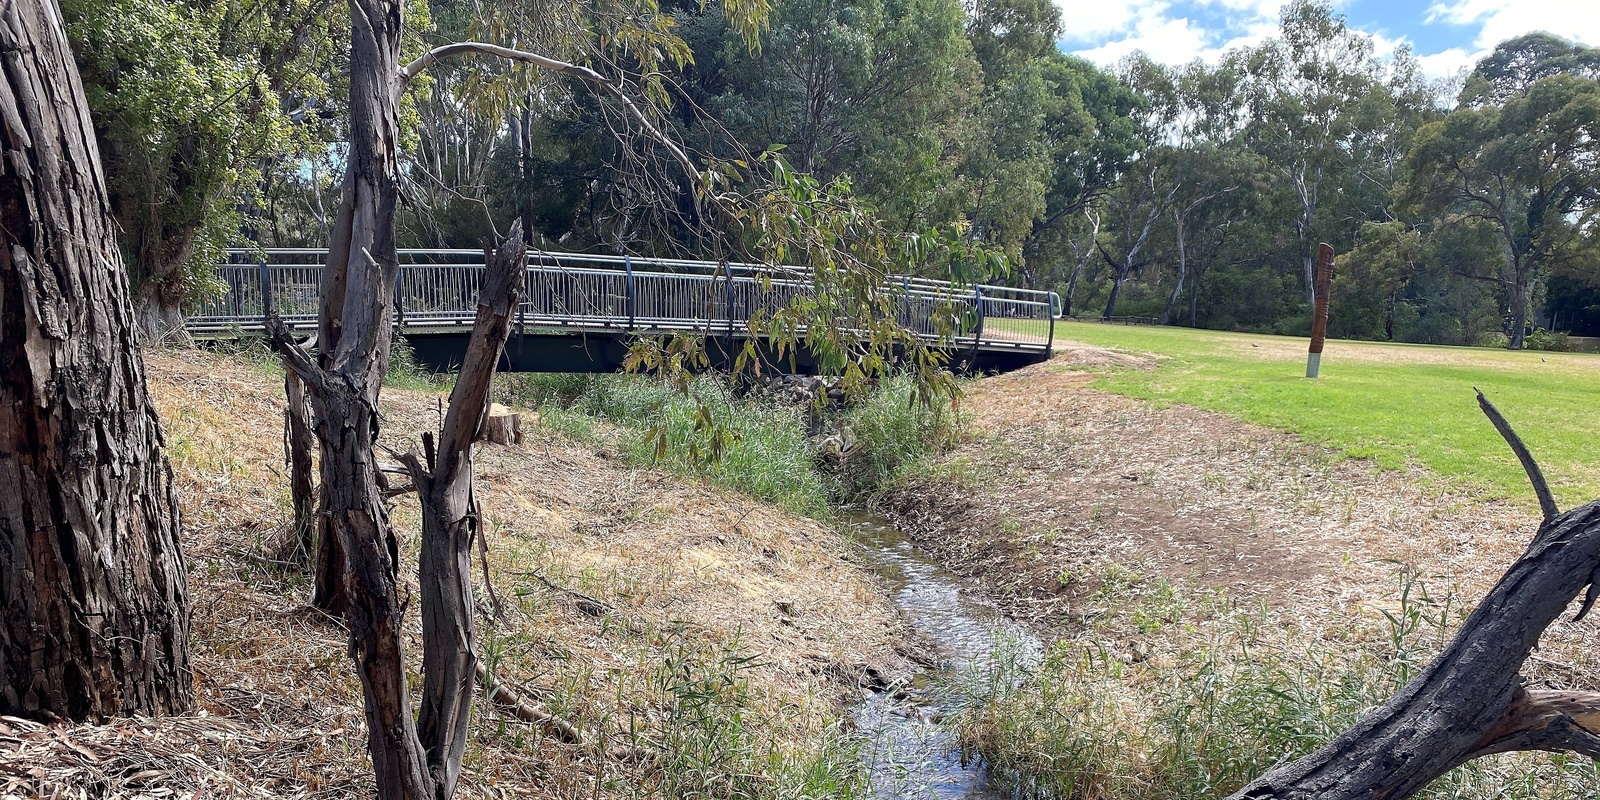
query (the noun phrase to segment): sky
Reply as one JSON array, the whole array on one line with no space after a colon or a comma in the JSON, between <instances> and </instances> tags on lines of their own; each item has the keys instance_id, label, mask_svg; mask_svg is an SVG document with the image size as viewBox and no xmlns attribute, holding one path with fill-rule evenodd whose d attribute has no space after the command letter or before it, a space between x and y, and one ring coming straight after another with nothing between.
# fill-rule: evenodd
<instances>
[{"instance_id":1,"label":"sky","mask_svg":"<svg viewBox=\"0 0 1600 800\"><path fill-rule=\"evenodd\" d=\"M1424 72L1433 77L1448 78L1471 66L1502 40L1533 31L1547 31L1589 46L1600 46L1600 0L1334 0L1333 5L1352 27L1372 34L1381 53L1408 44ZM1276 32L1278 13L1285 0L1055 0L1062 9L1065 34L1058 44L1063 50L1108 67L1137 49L1163 63L1180 64L1199 58L1212 63L1229 49L1258 43Z\"/></svg>"}]
</instances>

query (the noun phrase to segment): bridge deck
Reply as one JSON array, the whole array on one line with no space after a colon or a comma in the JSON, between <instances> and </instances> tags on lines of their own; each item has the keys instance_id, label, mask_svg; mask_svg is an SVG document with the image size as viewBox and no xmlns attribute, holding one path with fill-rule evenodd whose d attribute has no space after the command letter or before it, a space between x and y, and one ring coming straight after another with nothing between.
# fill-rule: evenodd
<instances>
[{"instance_id":1,"label":"bridge deck","mask_svg":"<svg viewBox=\"0 0 1600 800\"><path fill-rule=\"evenodd\" d=\"M526 291L516 317L519 330L623 338L627 335L692 331L720 337L747 337L752 314L773 314L812 289L808 274L802 271L753 265L534 251L528 254ZM886 280L885 289L893 295L897 321L926 341L954 352L993 353L1009 360L1037 361L1049 357L1057 299L1053 293L986 285L959 287L946 282L896 276ZM237 251L215 269L225 290L188 318L189 332L203 336L228 336L261 329L268 310L294 324L314 324L325 249L273 249L263 254ZM403 250L397 290L401 332L414 341L430 335L450 337L473 323L482 267L482 251L448 250Z\"/></svg>"}]
</instances>

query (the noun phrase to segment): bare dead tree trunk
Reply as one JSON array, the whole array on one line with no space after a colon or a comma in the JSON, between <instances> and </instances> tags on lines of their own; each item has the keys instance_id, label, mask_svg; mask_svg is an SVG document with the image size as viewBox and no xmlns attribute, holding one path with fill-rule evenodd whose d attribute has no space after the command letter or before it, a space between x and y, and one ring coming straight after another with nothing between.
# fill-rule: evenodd
<instances>
[{"instance_id":1,"label":"bare dead tree trunk","mask_svg":"<svg viewBox=\"0 0 1600 800\"><path fill-rule=\"evenodd\" d=\"M398 103L401 81L398 71L402 16L400 0L350 0L350 148L341 204L322 281L316 364L290 337L281 323L270 325L274 345L305 384L313 410L314 427L321 446L321 533L316 578L318 604L336 609L342 605L363 690L369 745L381 797L417 800L434 797L410 707L402 648L402 610L398 595L398 550L382 499L375 450L378 433L377 403L390 355L394 282L398 269L393 227L398 195Z\"/></svg>"},{"instance_id":2,"label":"bare dead tree trunk","mask_svg":"<svg viewBox=\"0 0 1600 800\"><path fill-rule=\"evenodd\" d=\"M312 451L316 446L304 384L296 372L285 370L285 446L290 475L291 500L293 517L293 528L289 549L290 560L302 566L309 562L316 546L319 516L316 506L317 501L314 484Z\"/></svg>"},{"instance_id":3,"label":"bare dead tree trunk","mask_svg":"<svg viewBox=\"0 0 1600 800\"><path fill-rule=\"evenodd\" d=\"M0 1L0 713L85 720L114 715L182 712L194 702L188 655L188 608L177 502L157 416L147 395L142 357L137 349L127 279L114 235L101 164L80 79L60 24L61 12L53 0Z\"/></svg>"},{"instance_id":4,"label":"bare dead tree trunk","mask_svg":"<svg viewBox=\"0 0 1600 800\"><path fill-rule=\"evenodd\" d=\"M1560 616L1583 588L1589 587L1580 618L1600 593L1600 501L1558 514L1532 457L1522 459L1547 514L1528 548L1477 607L1449 645L1429 667L1386 704L1315 753L1271 770L1233 796L1236 800L1274 798L1280 799L1407 798L1452 768L1485 755L1518 750L1570 751L1600 759L1600 693L1527 690L1519 671L1546 628ZM1480 403L1521 458L1527 450L1480 393Z\"/></svg>"},{"instance_id":5,"label":"bare dead tree trunk","mask_svg":"<svg viewBox=\"0 0 1600 800\"><path fill-rule=\"evenodd\" d=\"M520 298L525 250L520 219L512 224L508 239L498 250L486 250L479 305L471 338L451 396L437 447L425 439L425 455L409 452L402 458L416 486L422 509L422 544L419 560L424 656L420 732L431 776L437 781L440 798L453 795L464 754L477 665L475 614L471 578L471 554L474 537L480 535L472 474L472 445L490 407L490 391L495 368L510 331L511 315Z\"/></svg>"}]
</instances>

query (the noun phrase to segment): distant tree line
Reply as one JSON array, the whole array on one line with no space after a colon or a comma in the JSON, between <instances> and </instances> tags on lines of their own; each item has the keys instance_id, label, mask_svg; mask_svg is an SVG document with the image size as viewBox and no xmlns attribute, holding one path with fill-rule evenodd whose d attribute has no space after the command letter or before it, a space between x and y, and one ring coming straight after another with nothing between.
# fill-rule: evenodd
<instances>
[{"instance_id":1,"label":"distant tree line","mask_svg":"<svg viewBox=\"0 0 1600 800\"><path fill-rule=\"evenodd\" d=\"M1521 347L1535 327L1600 336L1600 52L1542 33L1505 41L1463 78L1447 83L1426 80L1408 52L1383 53L1327 6L1301 0L1283 8L1278 36L1207 62L1167 67L1136 53L1109 71L1059 51L1060 10L1046 0L774 0L759 38L732 27L721 4L665 0L652 27L626 24L628 4L559 6L539 25L501 1L411 0L408 52L448 40L496 40L570 58L624 79L657 104L666 131L732 176L771 149L793 168L855 198L893 230L954 229L1010 256L1009 282L1057 291L1069 315L1146 317L1166 324L1293 334L1308 332L1314 249L1325 240L1339 251L1329 335L1348 338ZM151 334L177 323L183 306L214 290L206 267L225 244L324 245L332 225L344 155L341 3L290 0L281 8L222 1L191 14L170 0L66 0L67 22L86 82L142 325ZM405 95L401 123L407 151L401 245L470 247L517 218L536 247L703 255L691 187L668 180L667 156L618 137L618 110L588 87L499 60L442 63Z\"/></svg>"}]
</instances>

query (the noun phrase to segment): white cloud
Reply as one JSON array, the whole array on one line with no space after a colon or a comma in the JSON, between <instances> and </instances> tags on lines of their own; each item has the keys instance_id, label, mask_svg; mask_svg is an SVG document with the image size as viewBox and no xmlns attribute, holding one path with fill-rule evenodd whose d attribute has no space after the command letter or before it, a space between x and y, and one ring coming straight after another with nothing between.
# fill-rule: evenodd
<instances>
[{"instance_id":1,"label":"white cloud","mask_svg":"<svg viewBox=\"0 0 1600 800\"><path fill-rule=\"evenodd\" d=\"M1427 19L1429 23L1443 22L1463 26L1480 26L1474 43L1479 49L1487 50L1504 40L1534 31L1545 31L1592 46L1600 46L1600 4L1587 0L1442 0L1430 6Z\"/></svg>"},{"instance_id":2,"label":"white cloud","mask_svg":"<svg viewBox=\"0 0 1600 800\"><path fill-rule=\"evenodd\" d=\"M1103 65L1111 65L1135 51L1141 51L1156 61L1168 64L1186 63L1197 58L1214 62L1229 49L1257 44L1276 32L1278 12L1283 0L1196 0L1188 5L1193 9L1210 11L1204 16L1226 20L1222 27L1207 27L1192 16L1176 12L1170 0L1110 0L1098 3L1088 0L1058 0L1063 12L1064 30L1062 41L1073 54Z\"/></svg>"},{"instance_id":3,"label":"white cloud","mask_svg":"<svg viewBox=\"0 0 1600 800\"><path fill-rule=\"evenodd\" d=\"M1452 78L1464 70L1468 70L1486 53L1482 52L1469 52L1461 48L1449 48L1441 52L1417 57L1418 66L1423 74L1433 78Z\"/></svg>"},{"instance_id":4,"label":"white cloud","mask_svg":"<svg viewBox=\"0 0 1600 800\"><path fill-rule=\"evenodd\" d=\"M1156 61L1168 64L1184 63L1199 57L1206 48L1206 36L1204 31L1192 26L1187 18L1148 17L1137 22L1132 30L1124 31L1123 37L1091 49L1076 51L1074 54L1096 63L1109 65L1136 51L1142 51Z\"/></svg>"},{"instance_id":5,"label":"white cloud","mask_svg":"<svg viewBox=\"0 0 1600 800\"><path fill-rule=\"evenodd\" d=\"M1100 3L1089 0L1057 0L1063 14L1063 41L1077 43L1104 42L1107 38L1130 30L1143 19L1164 15L1170 4L1159 0L1104 0Z\"/></svg>"}]
</instances>

